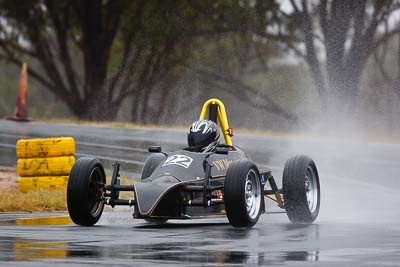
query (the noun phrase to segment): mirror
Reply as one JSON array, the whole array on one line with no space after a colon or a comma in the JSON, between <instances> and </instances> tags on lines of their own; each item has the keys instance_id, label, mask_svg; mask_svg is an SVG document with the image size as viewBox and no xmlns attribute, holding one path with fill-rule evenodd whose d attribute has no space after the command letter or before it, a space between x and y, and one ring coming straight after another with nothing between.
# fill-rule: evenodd
<instances>
[{"instance_id":1,"label":"mirror","mask_svg":"<svg viewBox=\"0 0 400 267\"><path fill-rule=\"evenodd\" d=\"M161 151L161 146L149 146L148 149L149 152L154 153L160 153Z\"/></svg>"}]
</instances>

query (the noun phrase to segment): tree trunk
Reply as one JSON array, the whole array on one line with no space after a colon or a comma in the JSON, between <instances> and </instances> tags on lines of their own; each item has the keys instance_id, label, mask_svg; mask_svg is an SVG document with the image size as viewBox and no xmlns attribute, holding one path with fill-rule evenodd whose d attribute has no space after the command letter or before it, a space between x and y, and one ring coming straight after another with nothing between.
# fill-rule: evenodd
<instances>
[{"instance_id":1,"label":"tree trunk","mask_svg":"<svg viewBox=\"0 0 400 267\"><path fill-rule=\"evenodd\" d=\"M321 65L318 59L316 49L314 43L314 37L312 21L311 15L309 13L307 3L305 0L302 1L303 15L303 33L306 52L306 56L305 57L308 65L310 69L311 76L320 98L321 104L321 109L324 111L327 102L326 95L326 91L324 77L322 72Z\"/></svg>"}]
</instances>

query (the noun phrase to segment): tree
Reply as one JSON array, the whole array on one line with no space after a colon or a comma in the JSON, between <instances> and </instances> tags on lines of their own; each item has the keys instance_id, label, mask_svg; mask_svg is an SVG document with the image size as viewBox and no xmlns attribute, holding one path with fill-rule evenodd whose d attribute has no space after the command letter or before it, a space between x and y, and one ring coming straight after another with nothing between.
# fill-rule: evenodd
<instances>
[{"instance_id":1,"label":"tree","mask_svg":"<svg viewBox=\"0 0 400 267\"><path fill-rule=\"evenodd\" d=\"M219 34L207 39L207 43L201 47L201 52L206 51L199 56L196 62L189 66L191 73L196 76L207 87L216 88L221 91L226 92L237 97L239 101L255 107L260 110L275 114L279 116L291 124L297 124L299 119L297 115L281 106L274 98L269 96L267 90L272 88L254 88L243 80L255 73L263 73L268 72L269 60L280 57L282 52L280 44L282 40L278 32L268 32L268 27L273 27L279 23L277 15L279 11L279 1L269 0L259 0L257 1L220 1L215 17L215 28L219 30Z\"/></svg>"},{"instance_id":2,"label":"tree","mask_svg":"<svg viewBox=\"0 0 400 267\"><path fill-rule=\"evenodd\" d=\"M19 65L23 57L37 60L38 68L30 67L28 73L68 105L72 112L79 118L92 119L98 117L99 111L107 118L111 118L116 114L118 103L109 102L107 89L103 85L107 76L107 64L109 60L112 47L123 12L127 1L109 1L104 4L102 0L76 1L31 1L20 3L5 0L1 2L1 15L4 19L1 29L0 45L2 49L2 57L8 61ZM108 111L104 115L104 109L107 105Z\"/></svg>"},{"instance_id":3,"label":"tree","mask_svg":"<svg viewBox=\"0 0 400 267\"><path fill-rule=\"evenodd\" d=\"M163 105L153 106L151 96L157 94L161 96L161 103L165 102L176 83L185 71L181 66L188 66L193 48L193 40L204 37L217 36L232 33L245 36L248 40L252 40L252 32L262 31L275 17L279 7L275 0L265 1L208 0L202 1L144 0L132 1L124 0L114 1L92 0L81 1L77 0L36 0L20 3L9 0L0 0L0 57L19 66L24 59L35 60L29 69L31 75L66 104L77 117L83 119L111 120L115 118L122 104L131 101L131 120L142 123L150 122L154 117L162 113ZM284 110L264 94L265 109L282 115L287 119L294 121L296 116ZM231 79L235 85L231 93L239 96L247 94L250 88L246 85L239 86L239 79ZM249 61L246 53L233 49L241 66L246 67ZM236 76L207 75L219 81L227 82L226 78Z\"/></svg>"},{"instance_id":4,"label":"tree","mask_svg":"<svg viewBox=\"0 0 400 267\"><path fill-rule=\"evenodd\" d=\"M321 0L317 2L302 0L290 0L292 10L288 12L281 9L281 17L287 23L280 32L281 36L288 39L286 44L304 58L309 67L310 73L321 99L322 106L334 108L330 104L339 102L347 113L353 109L357 102L360 92L359 87L364 68L368 60L377 48L400 32L400 28L389 24L389 18L400 9L400 3L395 0L372 1L364 0L349 1L345 0ZM299 49L299 44L304 44L304 50ZM339 101L327 101L333 97ZM289 39L291 35L295 36Z\"/></svg>"},{"instance_id":5,"label":"tree","mask_svg":"<svg viewBox=\"0 0 400 267\"><path fill-rule=\"evenodd\" d=\"M377 66L380 73L384 81L384 83L388 85L395 92L398 97L400 97L400 32L396 38L397 44L388 40L382 45L381 49L376 50L374 54L374 61ZM385 66L387 61L389 57L393 57L396 64L389 64L389 68ZM388 50L392 48L394 52L390 53ZM399 23L398 28L400 25L400 21ZM392 46L396 45L396 47Z\"/></svg>"},{"instance_id":6,"label":"tree","mask_svg":"<svg viewBox=\"0 0 400 267\"><path fill-rule=\"evenodd\" d=\"M111 77L110 87L121 92L121 98L132 96L131 120L140 123L156 122L159 115L168 105L157 105L158 110L154 110L150 96L155 92L162 96L159 102L165 102L171 89L179 78L175 73L177 66L182 65L190 56L191 51L190 47L192 39L199 34L202 27L202 23L206 24L206 18L199 15L187 1L163 1L145 1L146 4L135 7L135 16L126 16L122 24L122 40L124 44L119 70Z\"/></svg>"},{"instance_id":7,"label":"tree","mask_svg":"<svg viewBox=\"0 0 400 267\"><path fill-rule=\"evenodd\" d=\"M21 64L23 58L35 59L38 63L31 66L28 73L68 105L71 110L78 118L108 120L115 118L122 103L129 97L133 98L132 119L140 122L145 121L146 102L151 91L176 64L187 57L187 52L183 48L192 35L181 35L187 33L181 29L188 25L194 27L194 23L199 24L190 14L194 14L183 1L136 1L68 0L60 1L44 0L30 1L22 4L12 1L2 0L0 4L1 9L0 14L4 19L0 29L1 58L17 65Z\"/></svg>"},{"instance_id":8,"label":"tree","mask_svg":"<svg viewBox=\"0 0 400 267\"><path fill-rule=\"evenodd\" d=\"M262 16L266 18L268 11L275 12L279 6L273 0L267 1L257 1L256 5L251 5L245 1L226 0L216 1L163 1L157 2L154 6L148 6L147 11L152 20L144 24L141 32L128 39L133 40L134 46L149 38L156 39L156 44L162 44L154 49L161 49L156 66L159 71L159 77L164 77L150 81L154 86L150 88L144 88L140 86L132 87L136 89L134 94L132 114L133 120L139 122L153 122L164 112L169 113L166 106L174 106L173 102L167 105L167 101L175 101L168 96L179 79L186 73L196 76L217 90L226 91L251 105L256 103L247 95L256 93L260 95L264 101L260 108L277 114L291 122L296 122L298 117L279 106L273 99L240 81L240 78L234 78L237 71L243 76L243 71L250 63L254 63L254 58L249 57L249 51L258 50L251 40L252 36L251 28L256 25L253 18ZM210 43L217 43L219 39L228 39L227 44L235 62L235 66L231 68L223 57L222 53L213 53L208 50ZM154 110L154 105L149 96L155 91L161 95L158 110ZM201 62L196 62L193 53L201 53L203 58L210 59L207 66L202 66ZM258 54L256 58L262 60L269 56ZM264 18L263 23L269 23ZM127 25L133 25L130 21ZM138 61L132 58L132 62ZM175 74L180 71L180 75Z\"/></svg>"}]
</instances>

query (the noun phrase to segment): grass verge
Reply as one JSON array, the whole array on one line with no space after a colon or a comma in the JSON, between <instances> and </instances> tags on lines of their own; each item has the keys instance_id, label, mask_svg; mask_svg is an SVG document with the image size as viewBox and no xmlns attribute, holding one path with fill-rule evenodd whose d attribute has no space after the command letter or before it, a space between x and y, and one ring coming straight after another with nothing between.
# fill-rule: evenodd
<instances>
[{"instance_id":1,"label":"grass verge","mask_svg":"<svg viewBox=\"0 0 400 267\"><path fill-rule=\"evenodd\" d=\"M13 187L4 188L0 188L0 212L44 212L65 211L67 210L66 201L66 189L42 189L34 190L26 192L20 192L17 187L13 186ZM121 192L120 195L121 198L132 198L133 196L132 192ZM125 178L121 178L121 184L130 184L133 182L130 180ZM107 181L108 185L111 181L111 178L107 177Z\"/></svg>"},{"instance_id":2,"label":"grass verge","mask_svg":"<svg viewBox=\"0 0 400 267\"><path fill-rule=\"evenodd\" d=\"M50 189L43 189L31 191L24 193L20 191L15 187L5 189L5 188L0 189L0 212L33 212L56 211L66 211L66 191L61 189L60 190Z\"/></svg>"}]
</instances>

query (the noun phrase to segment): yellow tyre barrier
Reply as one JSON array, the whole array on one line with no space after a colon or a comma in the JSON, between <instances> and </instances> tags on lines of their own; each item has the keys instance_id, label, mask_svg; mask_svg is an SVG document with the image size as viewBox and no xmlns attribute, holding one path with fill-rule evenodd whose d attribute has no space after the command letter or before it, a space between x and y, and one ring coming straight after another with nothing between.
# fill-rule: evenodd
<instances>
[{"instance_id":1,"label":"yellow tyre barrier","mask_svg":"<svg viewBox=\"0 0 400 267\"><path fill-rule=\"evenodd\" d=\"M18 182L19 190L23 192L39 189L65 189L67 185L68 181L68 176L41 176L37 177L20 177Z\"/></svg>"},{"instance_id":2,"label":"yellow tyre barrier","mask_svg":"<svg viewBox=\"0 0 400 267\"><path fill-rule=\"evenodd\" d=\"M30 176L55 176L64 175L68 176L75 161L75 158L72 156L66 156L62 157L43 158L21 159L18 160L17 169L19 176L23 177Z\"/></svg>"},{"instance_id":3,"label":"yellow tyre barrier","mask_svg":"<svg viewBox=\"0 0 400 267\"><path fill-rule=\"evenodd\" d=\"M57 157L60 156L71 156L75 154L75 145L73 137L59 137L57 138L33 139L21 139L17 142L16 149L18 159L35 158Z\"/></svg>"}]
</instances>

